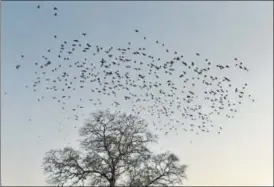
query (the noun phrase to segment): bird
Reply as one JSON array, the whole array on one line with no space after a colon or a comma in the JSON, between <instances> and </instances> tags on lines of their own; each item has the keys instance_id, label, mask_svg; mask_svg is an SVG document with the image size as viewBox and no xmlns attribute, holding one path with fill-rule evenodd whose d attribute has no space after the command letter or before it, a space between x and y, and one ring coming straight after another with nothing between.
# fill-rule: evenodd
<instances>
[{"instance_id":1,"label":"bird","mask_svg":"<svg viewBox=\"0 0 274 187\"><path fill-rule=\"evenodd\" d=\"M229 112L236 113L236 107L245 102L243 96L245 93L242 89L234 87L234 80L223 70L221 73L222 77L210 70L215 67L219 71L225 68L234 68L227 64L218 64L213 66L213 62L206 58L206 64L190 61L191 62L182 61L183 57L178 50L172 50L168 46L158 49L170 52L167 57L161 56L161 52L153 54L148 47L136 46L134 41L127 41L127 45L118 47L114 45L109 46L91 45L93 43L84 38L80 40L67 38L60 46L54 57L50 57L43 56L43 61L34 63L36 69L34 75L37 76L33 83L32 90L40 94L51 92L51 98L52 102L56 102L62 111L69 111L75 115L79 110L84 108L84 100L79 93L76 96L82 104L67 106L74 97L70 96L73 92L78 93L81 88L84 92L88 92L91 97L86 99L97 108L104 103L106 97L110 97L114 100L111 106L119 110L128 104L132 106L132 112L138 115L143 115L142 112L146 112L148 115L152 116L153 122L162 123L163 127L159 127L154 125L157 130L162 131L166 128L165 135L169 135L168 131L179 131L180 121L175 118L179 115L182 116L182 120L190 121L194 121L201 125L190 124L185 123L183 131L187 133L196 133L194 134L208 133L213 127L212 117L223 114L228 118L233 118ZM143 37L146 43L151 42L166 46L159 40L150 41ZM208 101L209 114L206 112L207 104L203 103L203 99ZM231 95L236 94L238 100L234 103ZM79 120L81 116L75 116L70 119ZM38 92L38 86L47 92ZM176 76L180 77L180 81L173 81ZM82 36L86 36L89 33L81 32ZM199 94L198 89L206 89ZM48 52L55 53L55 48L50 48L53 50ZM242 70L245 70L245 66L241 64ZM168 121L167 124L163 124L164 119ZM67 71L70 67L74 72ZM197 52L195 56L201 56ZM253 101L251 95L249 100ZM135 32L140 32L136 28ZM243 80L237 80L238 83ZM39 97L40 103L42 97Z\"/></svg>"}]
</instances>

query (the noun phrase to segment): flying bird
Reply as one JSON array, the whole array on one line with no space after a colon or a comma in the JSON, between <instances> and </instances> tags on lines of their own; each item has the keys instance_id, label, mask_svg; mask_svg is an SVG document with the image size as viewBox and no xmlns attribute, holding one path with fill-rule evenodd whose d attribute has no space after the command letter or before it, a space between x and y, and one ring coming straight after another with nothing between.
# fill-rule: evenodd
<instances>
[{"instance_id":1,"label":"flying bird","mask_svg":"<svg viewBox=\"0 0 274 187\"><path fill-rule=\"evenodd\" d=\"M83 108L86 99L97 108L104 103L105 96L113 99L112 106L119 110L127 105L132 105L131 110L137 115L142 115L145 113L153 117L153 124L159 124L164 120L169 121L161 127L154 125L157 130L166 132L166 136L169 131L179 131L179 127L183 125L185 132L198 134L207 133L214 127L212 119L215 115L223 115L227 118L233 118L239 103L243 104L246 90L234 87L233 80L225 71L220 71L225 68L231 68L226 64L219 64L212 66L210 60L206 58L206 64L192 61L187 62L182 60L183 56L180 52L167 46L158 50L170 52L168 56L161 56L162 52L154 54L147 46L136 46L134 41L128 41L125 46L107 46L93 45L92 41L77 40L72 38L69 38L61 44L59 49L52 48L47 51L57 55L49 57L44 56L40 62L35 62L34 80L32 86L28 86L37 94L45 94L50 92L52 102L56 102L62 111L70 111L74 117L69 119L79 120L80 116L75 117L77 111ZM79 92L81 90L89 93L86 98L82 97L81 94L76 94L78 105L68 105L74 98L71 94ZM177 117L179 116L190 123L181 124ZM221 72L222 77L210 70L217 66L216 70ZM160 40L155 40L150 43L155 43L165 46ZM146 43L151 42L144 37L140 39ZM240 64L242 70L248 71L244 65ZM47 91L38 93L38 87ZM177 75L181 81L173 81ZM84 37L88 34L84 32L80 32ZM204 100L208 101L208 106L202 102ZM205 89L201 93L196 91L200 89ZM237 100L233 101L233 94L236 96ZM248 98L252 101L251 94ZM43 101L40 96L38 101ZM197 52L195 56L201 56ZM135 32L140 32L136 28ZM57 39L57 35L53 36ZM72 54L75 54L72 59Z\"/></svg>"}]
</instances>

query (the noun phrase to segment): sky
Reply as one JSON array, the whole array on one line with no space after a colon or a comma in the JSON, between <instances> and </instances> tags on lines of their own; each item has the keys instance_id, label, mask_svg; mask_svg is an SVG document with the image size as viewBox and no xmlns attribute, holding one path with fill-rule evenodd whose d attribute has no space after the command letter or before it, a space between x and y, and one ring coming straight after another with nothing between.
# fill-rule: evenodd
<instances>
[{"instance_id":1,"label":"sky","mask_svg":"<svg viewBox=\"0 0 274 187\"><path fill-rule=\"evenodd\" d=\"M196 52L216 63L232 64L235 56L250 68L249 73L242 73L236 70L229 73L236 83L243 80L249 83L248 91L256 98L255 102L244 102L234 119L216 118L215 122L223 126L224 130L221 134L213 133L197 136L182 131L178 136L159 134L159 143L151 148L156 151L170 151L179 156L181 163L189 165L187 172L188 178L184 185L273 185L273 54L273 2L181 2L177 1L171 2L78 2L74 1L66 2L10 2L4 1L2 5L1 14L1 177L2 185L25 185L29 186L46 185L41 166L44 154L50 149L61 148L70 143L73 147L77 145L77 130L74 126L80 127L83 123L83 119L76 122L67 120L62 126L63 117L70 114L61 111L50 97L46 97L41 103L36 102L39 96L49 94L41 89L35 93L24 87L33 81L35 68L32 63L41 60L41 56L46 54L53 59L53 54L47 54L47 48L57 52L62 41L81 37L82 32L88 33L85 39L93 44L124 46L130 41L135 44L151 49L151 53L164 56L152 41L160 40L173 49L184 54L188 61L196 58ZM107 108L106 104L102 106L88 106L84 108L81 114L88 114L97 110ZM148 38L147 44L142 43L139 35L134 32L135 28ZM88 98L91 93L84 91L77 91L74 95ZM59 9L58 16L54 17L53 6ZM84 58L79 54L73 55L75 59ZM129 111L131 106L124 106L124 112ZM14 69L17 64L23 65L19 70ZM80 103L75 99L70 105ZM52 35L58 35L58 40L54 39ZM39 10L35 7L39 4L41 6ZM24 60L20 58L24 53Z\"/></svg>"}]
</instances>

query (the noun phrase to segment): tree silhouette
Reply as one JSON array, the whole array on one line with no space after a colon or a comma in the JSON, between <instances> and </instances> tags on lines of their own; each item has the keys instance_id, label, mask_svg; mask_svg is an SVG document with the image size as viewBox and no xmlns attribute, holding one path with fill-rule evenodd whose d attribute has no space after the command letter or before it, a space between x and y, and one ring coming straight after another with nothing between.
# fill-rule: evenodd
<instances>
[{"instance_id":1,"label":"tree silhouette","mask_svg":"<svg viewBox=\"0 0 274 187\"><path fill-rule=\"evenodd\" d=\"M153 154L147 147L148 143L157 143L157 137L147 130L147 123L143 120L135 116L118 113L112 113L109 111L99 111L92 114L90 119L80 129L79 133L81 138L80 143L82 151L77 151L69 146L62 149L48 151L44 157L43 166L44 171L47 175L47 182L58 186L69 185L83 185L118 186L153 186L182 185L183 179L186 178L185 172L187 165L179 165L179 159L173 154L168 152L160 154Z\"/></svg>"}]
</instances>

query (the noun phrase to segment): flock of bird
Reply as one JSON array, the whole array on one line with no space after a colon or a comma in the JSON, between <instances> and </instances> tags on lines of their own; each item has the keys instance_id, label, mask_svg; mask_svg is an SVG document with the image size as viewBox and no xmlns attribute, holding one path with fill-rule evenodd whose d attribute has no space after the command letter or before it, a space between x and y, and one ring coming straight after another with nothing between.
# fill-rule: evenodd
<instances>
[{"instance_id":1,"label":"flock of bird","mask_svg":"<svg viewBox=\"0 0 274 187\"><path fill-rule=\"evenodd\" d=\"M169 49L164 43L159 40L155 41L151 40L136 29L134 32L144 45L140 46L135 46L133 41L129 41L124 47L95 45L87 40L88 33L84 32L77 37L69 40L61 41L58 52L48 48L40 61L32 62L36 70L34 73L35 77L32 85L25 85L26 89L31 89L34 93L38 90L44 90L45 95L41 95L36 102L41 102L44 98L49 97L60 106L60 110L69 111L73 113L73 120L79 120L79 112L88 105L93 105L95 108L105 102L107 97L112 103L107 107L113 107L120 111L124 111L124 106L132 106L131 111L136 115L149 116L155 129L163 132L167 134L171 131L176 131L177 133L181 130L197 134L210 132L214 127L219 134L222 130L222 126L214 125L214 116L222 115L227 118L233 118L238 111L238 107L243 104L246 98L254 102L253 97L247 93L248 84L244 82L239 85L239 80L235 83L231 77L224 75L230 69L238 69L239 72L246 73L250 70L240 61L236 58L232 59L231 64L215 64L197 52L195 55L198 60L193 61L189 61L185 59L184 55L177 51ZM161 50L158 55L153 55L145 45L150 42L150 46L155 45ZM77 93L82 90L90 95L90 98L83 98ZM15 66L18 71L24 67L24 62ZM76 96L79 104L71 106ZM57 16L58 9L54 7L54 16ZM58 35L52 35L54 39L59 40ZM25 54L21 54L21 59L25 58ZM39 4L36 9L41 9ZM51 54L50 57L46 54Z\"/></svg>"}]
</instances>

